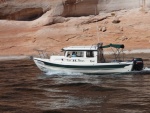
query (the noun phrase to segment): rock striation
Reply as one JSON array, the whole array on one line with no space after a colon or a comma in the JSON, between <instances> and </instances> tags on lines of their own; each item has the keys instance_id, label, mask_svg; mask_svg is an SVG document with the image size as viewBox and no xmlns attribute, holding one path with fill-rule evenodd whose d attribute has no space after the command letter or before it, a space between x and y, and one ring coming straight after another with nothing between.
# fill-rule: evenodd
<instances>
[{"instance_id":1,"label":"rock striation","mask_svg":"<svg viewBox=\"0 0 150 113\"><path fill-rule=\"evenodd\" d=\"M54 16L73 17L86 16L98 14L102 12L107 12L118 11L124 9L124 10L127 9L138 8L143 6L143 0L100 0L0 0L0 19L17 20L22 20L27 21L36 19L48 11L52 11L51 12L50 16ZM148 0L147 0L144 6L146 7L150 7L150 1Z\"/></svg>"},{"instance_id":2,"label":"rock striation","mask_svg":"<svg viewBox=\"0 0 150 113\"><path fill-rule=\"evenodd\" d=\"M33 0L0 0L0 55L29 55L38 54L33 50L37 49L50 51L51 53L55 51L59 52L63 47L75 45L90 45L95 44L100 41L105 44L114 43L121 43L125 44L128 50L135 49L150 49L150 20L149 22L150 15L150 11L149 9L150 5L150 1L142 2L143 0Z\"/></svg>"}]
</instances>

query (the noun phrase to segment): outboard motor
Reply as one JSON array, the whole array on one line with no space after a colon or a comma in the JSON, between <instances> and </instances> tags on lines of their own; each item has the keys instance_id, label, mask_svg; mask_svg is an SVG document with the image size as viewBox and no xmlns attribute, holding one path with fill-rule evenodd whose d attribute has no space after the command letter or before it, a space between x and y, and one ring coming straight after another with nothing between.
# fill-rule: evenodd
<instances>
[{"instance_id":1,"label":"outboard motor","mask_svg":"<svg viewBox=\"0 0 150 113\"><path fill-rule=\"evenodd\" d=\"M133 61L133 69L131 70L136 71L141 71L142 70L144 65L143 60L142 58L134 58Z\"/></svg>"}]
</instances>

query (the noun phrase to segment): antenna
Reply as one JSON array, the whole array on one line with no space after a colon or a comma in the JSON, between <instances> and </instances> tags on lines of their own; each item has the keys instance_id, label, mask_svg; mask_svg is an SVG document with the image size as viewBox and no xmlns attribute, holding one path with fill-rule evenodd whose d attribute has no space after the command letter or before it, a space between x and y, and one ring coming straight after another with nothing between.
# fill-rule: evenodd
<instances>
[{"instance_id":1,"label":"antenna","mask_svg":"<svg viewBox=\"0 0 150 113\"><path fill-rule=\"evenodd\" d=\"M145 11L146 7L146 0L142 0L142 10Z\"/></svg>"},{"instance_id":2,"label":"antenna","mask_svg":"<svg viewBox=\"0 0 150 113\"><path fill-rule=\"evenodd\" d=\"M97 38L99 44L99 38L98 25L96 21L97 33ZM97 14L97 8L95 6L95 17Z\"/></svg>"}]
</instances>

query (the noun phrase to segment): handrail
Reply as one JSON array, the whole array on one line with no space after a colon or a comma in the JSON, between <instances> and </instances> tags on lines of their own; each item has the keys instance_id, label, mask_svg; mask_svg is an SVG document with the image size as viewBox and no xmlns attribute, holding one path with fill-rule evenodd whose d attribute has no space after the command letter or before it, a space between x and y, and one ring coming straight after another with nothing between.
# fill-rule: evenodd
<instances>
[{"instance_id":1,"label":"handrail","mask_svg":"<svg viewBox=\"0 0 150 113\"><path fill-rule=\"evenodd\" d=\"M43 50L33 49L38 52L40 58L44 58L44 59L48 58L52 55L60 55L60 53L56 52L55 52L48 54L48 51L44 50Z\"/></svg>"},{"instance_id":2,"label":"handrail","mask_svg":"<svg viewBox=\"0 0 150 113\"><path fill-rule=\"evenodd\" d=\"M47 50L41 50L35 49L33 50L37 51L41 59L42 58L48 58L49 57L46 51Z\"/></svg>"}]
</instances>

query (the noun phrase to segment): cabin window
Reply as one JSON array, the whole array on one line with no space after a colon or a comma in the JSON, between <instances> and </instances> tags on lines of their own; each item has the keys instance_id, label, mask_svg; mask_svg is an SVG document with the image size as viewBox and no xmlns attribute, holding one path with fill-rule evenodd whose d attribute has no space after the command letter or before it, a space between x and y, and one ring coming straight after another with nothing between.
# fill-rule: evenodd
<instances>
[{"instance_id":1,"label":"cabin window","mask_svg":"<svg viewBox=\"0 0 150 113\"><path fill-rule=\"evenodd\" d=\"M66 55L66 51L64 51L64 57Z\"/></svg>"},{"instance_id":2,"label":"cabin window","mask_svg":"<svg viewBox=\"0 0 150 113\"><path fill-rule=\"evenodd\" d=\"M79 51L77 52L76 53L77 57L83 57L84 56L84 52L83 51Z\"/></svg>"},{"instance_id":3,"label":"cabin window","mask_svg":"<svg viewBox=\"0 0 150 113\"><path fill-rule=\"evenodd\" d=\"M67 57L71 57L71 53L69 52L67 52Z\"/></svg>"},{"instance_id":4,"label":"cabin window","mask_svg":"<svg viewBox=\"0 0 150 113\"><path fill-rule=\"evenodd\" d=\"M86 57L94 57L94 51L86 51Z\"/></svg>"},{"instance_id":5,"label":"cabin window","mask_svg":"<svg viewBox=\"0 0 150 113\"><path fill-rule=\"evenodd\" d=\"M67 57L83 57L84 56L84 52L82 51L69 51L68 50Z\"/></svg>"}]
</instances>

